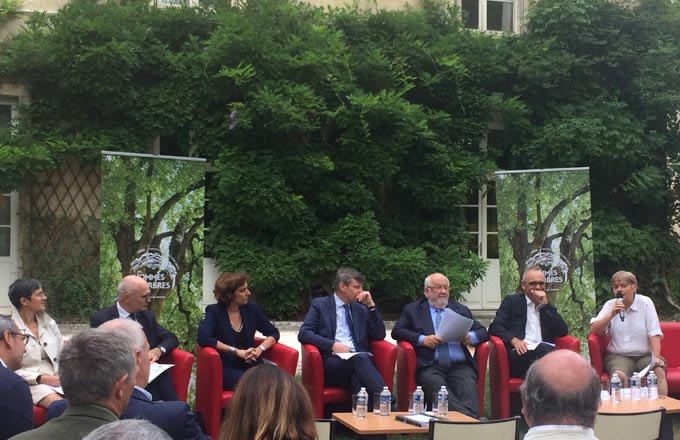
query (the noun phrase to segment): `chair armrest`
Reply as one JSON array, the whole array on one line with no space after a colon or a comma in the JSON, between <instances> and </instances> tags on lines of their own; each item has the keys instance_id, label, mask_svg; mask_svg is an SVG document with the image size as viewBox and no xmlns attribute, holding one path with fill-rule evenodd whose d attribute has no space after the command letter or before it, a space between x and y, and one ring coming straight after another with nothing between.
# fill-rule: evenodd
<instances>
[{"instance_id":1,"label":"chair armrest","mask_svg":"<svg viewBox=\"0 0 680 440\"><path fill-rule=\"evenodd\" d=\"M166 356L167 362L174 364L170 371L174 387L179 400L186 402L187 401L188 389L191 377L192 370L195 357L191 353L178 349L174 349Z\"/></svg>"},{"instance_id":2,"label":"chair armrest","mask_svg":"<svg viewBox=\"0 0 680 440\"><path fill-rule=\"evenodd\" d=\"M591 366L593 367L599 377L603 372L603 365L602 350L600 346L600 335L590 334L587 340Z\"/></svg>"},{"instance_id":3,"label":"chair armrest","mask_svg":"<svg viewBox=\"0 0 680 440\"><path fill-rule=\"evenodd\" d=\"M485 384L487 367L490 349L487 342L483 342L476 346L474 358L477 364L478 376L477 383L477 387L479 402L479 415L484 416L485 390Z\"/></svg>"},{"instance_id":4,"label":"chair armrest","mask_svg":"<svg viewBox=\"0 0 680 440\"><path fill-rule=\"evenodd\" d=\"M417 364L415 350L410 342L406 341L397 341L397 404L399 411L408 411L408 394L414 391L416 387L415 373Z\"/></svg>"},{"instance_id":5,"label":"chair armrest","mask_svg":"<svg viewBox=\"0 0 680 440\"><path fill-rule=\"evenodd\" d=\"M369 340L369 349L373 355L373 360L385 383L391 391L393 391L394 375L395 368L397 357L397 347L396 345L384 340L375 341L373 340Z\"/></svg>"},{"instance_id":6,"label":"chair armrest","mask_svg":"<svg viewBox=\"0 0 680 440\"><path fill-rule=\"evenodd\" d=\"M323 414L324 404L323 399L324 377L324 369L321 355L317 347L311 344L301 344L302 370L302 376L301 381L308 393L312 402L315 418L323 418Z\"/></svg>"},{"instance_id":7,"label":"chair armrest","mask_svg":"<svg viewBox=\"0 0 680 440\"><path fill-rule=\"evenodd\" d=\"M262 357L277 364L278 367L288 372L291 376L295 377L299 355L299 352L295 349L278 342L263 353ZM256 347L261 342L260 338L256 338Z\"/></svg>"},{"instance_id":8,"label":"chair armrest","mask_svg":"<svg viewBox=\"0 0 680 440\"><path fill-rule=\"evenodd\" d=\"M217 412L218 416L217 422L219 425L219 414L221 414L221 394L223 387L223 375L221 358L216 350L211 347L201 347L197 344L196 349L196 401L195 405L196 411L201 413L206 421L206 426L212 414Z\"/></svg>"},{"instance_id":9,"label":"chair armrest","mask_svg":"<svg viewBox=\"0 0 680 440\"><path fill-rule=\"evenodd\" d=\"M577 338L570 335L568 335L561 337L555 337L554 340L557 349L567 349L575 352L580 354L580 340Z\"/></svg>"},{"instance_id":10,"label":"chair armrest","mask_svg":"<svg viewBox=\"0 0 680 440\"><path fill-rule=\"evenodd\" d=\"M492 415L492 419L506 418L509 414L509 397L510 393L509 386L509 367L506 347L502 340L496 336L490 336L489 347L489 371L490 393Z\"/></svg>"}]
</instances>

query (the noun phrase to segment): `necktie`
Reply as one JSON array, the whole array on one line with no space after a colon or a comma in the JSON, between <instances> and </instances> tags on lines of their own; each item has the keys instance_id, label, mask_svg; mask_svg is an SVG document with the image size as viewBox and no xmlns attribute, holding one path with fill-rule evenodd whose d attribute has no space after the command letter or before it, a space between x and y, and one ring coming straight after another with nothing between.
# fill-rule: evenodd
<instances>
[{"instance_id":1,"label":"necktie","mask_svg":"<svg viewBox=\"0 0 680 440\"><path fill-rule=\"evenodd\" d=\"M358 350L358 346L357 345L355 332L352 320L350 306L349 304L344 304L343 307L345 310L345 314L346 322L349 328L352 339L353 342L356 350Z\"/></svg>"},{"instance_id":2,"label":"necktie","mask_svg":"<svg viewBox=\"0 0 680 440\"><path fill-rule=\"evenodd\" d=\"M437 347L438 359L440 366L445 367L449 367L451 362L449 352L448 343L442 343ZM435 331L437 330L441 322L442 316L444 309L437 309L436 314L435 326L436 325Z\"/></svg>"}]
</instances>

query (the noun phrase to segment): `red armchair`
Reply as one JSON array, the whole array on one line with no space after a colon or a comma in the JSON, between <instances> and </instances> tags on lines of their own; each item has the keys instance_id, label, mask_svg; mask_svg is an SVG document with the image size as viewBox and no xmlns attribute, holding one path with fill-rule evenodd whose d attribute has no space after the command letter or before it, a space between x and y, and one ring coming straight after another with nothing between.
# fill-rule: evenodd
<instances>
[{"instance_id":1,"label":"red armchair","mask_svg":"<svg viewBox=\"0 0 680 440\"><path fill-rule=\"evenodd\" d=\"M492 419L500 419L510 417L510 393L515 393L519 392L519 388L523 381L523 378L512 378L509 374L509 368L506 347L502 340L495 336L490 336L490 351L489 374L491 405L491 415ZM555 337L554 341L558 349L569 349L579 354L580 348L580 340L572 336L567 335L563 337Z\"/></svg>"},{"instance_id":2,"label":"red armchair","mask_svg":"<svg viewBox=\"0 0 680 440\"><path fill-rule=\"evenodd\" d=\"M397 360L397 405L400 411L408 411L408 393L413 392L416 388L416 382L415 375L417 361L415 351L411 343L404 341L399 341L397 345L398 349ZM480 344L476 347L474 358L477 364L478 373L477 388L479 399L479 412L480 416L484 414L485 386L485 380L489 350L489 345L485 342Z\"/></svg>"},{"instance_id":3,"label":"red armchair","mask_svg":"<svg viewBox=\"0 0 680 440\"><path fill-rule=\"evenodd\" d=\"M606 354L606 350L609 342L609 339L607 335L590 334L587 340L591 366L595 369L596 373L600 376L601 380L609 378L609 374L603 369L603 360Z\"/></svg>"},{"instance_id":4,"label":"red armchair","mask_svg":"<svg viewBox=\"0 0 680 440\"><path fill-rule=\"evenodd\" d=\"M664 336L661 342L661 355L666 361L667 365L666 378L668 386L668 393L671 395L680 393L680 351L677 346L680 342L680 323L676 322L661 322L660 325Z\"/></svg>"},{"instance_id":5,"label":"red armchair","mask_svg":"<svg viewBox=\"0 0 680 440\"><path fill-rule=\"evenodd\" d=\"M315 418L320 419L324 417L324 405L329 403L351 402L351 391L341 388L324 386L324 370L321 355L317 347L310 344L302 344L302 383L311 398ZM369 349L374 355L373 359L379 372L388 387L392 392L395 365L397 356L397 347L391 343L384 340L380 341L369 341Z\"/></svg>"},{"instance_id":6,"label":"red armchair","mask_svg":"<svg viewBox=\"0 0 680 440\"><path fill-rule=\"evenodd\" d=\"M170 372L175 390L179 400L186 402L187 401L188 389L195 357L193 354L179 349L173 349L162 362L167 363L174 364L174 367L170 368Z\"/></svg>"},{"instance_id":7,"label":"red armchair","mask_svg":"<svg viewBox=\"0 0 680 440\"><path fill-rule=\"evenodd\" d=\"M216 350L210 347L201 347L197 345L196 350L197 365L196 370L196 411L202 414L208 435L214 439L218 438L223 409L227 407L233 395L233 391L223 391L223 378L221 358ZM299 354L296 349L277 343L263 353L262 357L273 362L293 376L295 376ZM255 346L259 345L264 339L255 337Z\"/></svg>"},{"instance_id":8,"label":"red armchair","mask_svg":"<svg viewBox=\"0 0 680 440\"><path fill-rule=\"evenodd\" d=\"M33 409L34 427L38 427L42 425L46 422L46 418L47 410L44 408L37 405L33 405Z\"/></svg>"}]
</instances>

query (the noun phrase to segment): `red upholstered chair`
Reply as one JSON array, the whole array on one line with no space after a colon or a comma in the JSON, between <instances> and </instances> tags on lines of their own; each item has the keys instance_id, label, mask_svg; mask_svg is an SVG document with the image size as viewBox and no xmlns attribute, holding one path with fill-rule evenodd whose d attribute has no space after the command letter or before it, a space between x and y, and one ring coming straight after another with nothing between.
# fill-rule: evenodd
<instances>
[{"instance_id":1,"label":"red upholstered chair","mask_svg":"<svg viewBox=\"0 0 680 440\"><path fill-rule=\"evenodd\" d=\"M660 325L664 336L661 342L661 355L665 358L667 365L666 377L668 386L669 395L680 394L680 349L678 349L680 342L680 323L676 322L661 322Z\"/></svg>"},{"instance_id":2,"label":"red upholstered chair","mask_svg":"<svg viewBox=\"0 0 680 440\"><path fill-rule=\"evenodd\" d=\"M37 405L33 405L33 409L34 427L38 427L42 425L46 422L46 418L47 410L44 408Z\"/></svg>"},{"instance_id":3,"label":"red upholstered chair","mask_svg":"<svg viewBox=\"0 0 680 440\"><path fill-rule=\"evenodd\" d=\"M502 340L495 336L490 336L490 351L489 374L491 405L491 419L509 418L510 414L510 393L515 393L519 392L519 388L523 381L523 378L512 378L509 374L509 367L506 348ZM580 340L572 336L567 335L563 337L555 337L554 341L558 349L569 349L579 354L580 348Z\"/></svg>"},{"instance_id":4,"label":"red upholstered chair","mask_svg":"<svg viewBox=\"0 0 680 440\"><path fill-rule=\"evenodd\" d=\"M233 391L223 391L223 378L221 358L216 350L210 347L201 347L196 345L196 411L202 414L208 435L215 439L218 438L223 409L227 407L233 395ZM293 376L295 376L299 354L297 350L281 343L277 343L263 353L262 357L273 362ZM255 337L255 346L259 345L264 339Z\"/></svg>"},{"instance_id":5,"label":"red upholstered chair","mask_svg":"<svg viewBox=\"0 0 680 440\"><path fill-rule=\"evenodd\" d=\"M606 354L606 350L609 342L609 339L607 335L590 334L587 341L588 345L590 360L592 366L595 370L602 380L609 379L609 374L604 369L603 364L603 360Z\"/></svg>"},{"instance_id":6,"label":"red upholstered chair","mask_svg":"<svg viewBox=\"0 0 680 440\"><path fill-rule=\"evenodd\" d=\"M188 389L195 357L192 353L184 351L180 349L173 349L162 362L167 363L174 364L174 367L170 368L170 372L175 390L179 400L186 402L187 401Z\"/></svg>"},{"instance_id":7,"label":"red upholstered chair","mask_svg":"<svg viewBox=\"0 0 680 440\"><path fill-rule=\"evenodd\" d=\"M397 360L397 405L400 411L408 411L408 394L416 389L416 380L415 376L417 361L414 348L410 342L400 340L397 344L398 349ZM485 384L485 380L489 350L489 345L485 342L480 344L476 348L474 358L477 364L478 372L477 388L479 399L479 414L484 416Z\"/></svg>"},{"instance_id":8,"label":"red upholstered chair","mask_svg":"<svg viewBox=\"0 0 680 440\"><path fill-rule=\"evenodd\" d=\"M302 383L311 398L315 418L320 419L324 417L324 405L328 403L342 403L351 401L351 392L345 388L329 387L324 387L324 371L322 357L317 347L310 344L302 344ZM397 356L397 346L391 343L383 340L381 341L369 341L369 348L373 355L373 359L386 385L392 392L395 365Z\"/></svg>"}]
</instances>

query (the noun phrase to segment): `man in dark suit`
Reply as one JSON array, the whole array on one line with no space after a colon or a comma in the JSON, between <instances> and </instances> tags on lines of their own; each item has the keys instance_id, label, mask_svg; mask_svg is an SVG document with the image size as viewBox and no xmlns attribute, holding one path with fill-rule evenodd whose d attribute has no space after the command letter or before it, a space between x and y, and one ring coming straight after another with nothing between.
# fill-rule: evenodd
<instances>
[{"instance_id":1,"label":"man in dark suit","mask_svg":"<svg viewBox=\"0 0 680 440\"><path fill-rule=\"evenodd\" d=\"M530 266L525 270L521 283L522 292L506 296L503 300L489 329L490 334L498 337L506 344L510 373L511 377L523 378L531 364L537 359L554 350L553 338L567 335L568 327L554 306L550 304L545 291L545 276L542 269L537 266Z\"/></svg>"},{"instance_id":2,"label":"man in dark suit","mask_svg":"<svg viewBox=\"0 0 680 440\"><path fill-rule=\"evenodd\" d=\"M61 417L49 421L40 427L14 436L11 440L79 440L100 426L110 422L116 421L128 403L134 386L134 378L138 372L134 357L130 350L131 341L129 337L110 330L100 329L88 329L75 335L63 349L60 358L60 381L65 395L69 400L69 406Z\"/></svg>"},{"instance_id":3,"label":"man in dark suit","mask_svg":"<svg viewBox=\"0 0 680 440\"><path fill-rule=\"evenodd\" d=\"M449 402L449 409L460 412L475 418L479 417L479 402L476 384L477 380L477 365L467 347L476 345L489 339L486 328L476 321L467 307L455 301L450 300L448 277L440 273L433 273L426 278L424 284L424 297L407 305L392 330L392 337L397 340L407 341L414 346L417 360L416 381L423 389L427 402L443 386L447 387ZM461 315L474 320L471 329L464 338L456 342L445 343L436 333L446 307Z\"/></svg>"},{"instance_id":4,"label":"man in dark suit","mask_svg":"<svg viewBox=\"0 0 680 440\"><path fill-rule=\"evenodd\" d=\"M177 401L152 401L151 396L144 388L148 384L150 364L148 352L149 346L142 329L138 323L128 319L115 319L101 324L100 328L122 333L131 338L132 345L130 349L134 354L138 370L135 380L135 386L128 404L119 418L124 419L145 419L164 430L175 440L202 440L209 439L202 432L194 414L185 402ZM67 400L53 402L46 415L48 420L60 416L67 406Z\"/></svg>"},{"instance_id":5,"label":"man in dark suit","mask_svg":"<svg viewBox=\"0 0 680 440\"><path fill-rule=\"evenodd\" d=\"M9 317L0 315L0 440L5 440L15 435L33 428L33 407L30 390L27 382L13 371L21 367L24 353L26 336L21 333L16 325Z\"/></svg>"},{"instance_id":6,"label":"man in dark suit","mask_svg":"<svg viewBox=\"0 0 680 440\"><path fill-rule=\"evenodd\" d=\"M371 400L373 393L379 393L385 384L369 353L369 340L383 340L386 335L385 326L369 291L363 291L363 274L353 269L340 267L336 274L334 295L314 299L299 331L298 339L301 343L315 345L319 350L323 359L326 386L350 388L353 393L357 393L361 387L365 387ZM334 355L334 353L359 353L346 360Z\"/></svg>"},{"instance_id":7,"label":"man in dark suit","mask_svg":"<svg viewBox=\"0 0 680 440\"><path fill-rule=\"evenodd\" d=\"M157 321L153 313L147 309L151 300L150 295L150 289L147 282L143 278L133 275L127 275L118 286L118 298L115 304L94 314L90 319L90 327L97 327L107 321L118 318L125 319L131 319L141 324L150 346L149 355L151 362L161 361L164 355L179 346L178 338L171 332L161 326ZM147 388L155 400L178 400L170 374L167 370L156 378Z\"/></svg>"}]
</instances>

